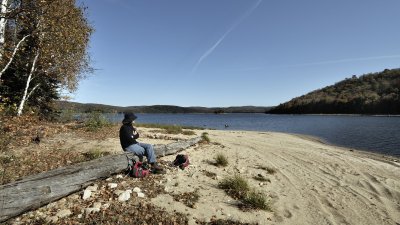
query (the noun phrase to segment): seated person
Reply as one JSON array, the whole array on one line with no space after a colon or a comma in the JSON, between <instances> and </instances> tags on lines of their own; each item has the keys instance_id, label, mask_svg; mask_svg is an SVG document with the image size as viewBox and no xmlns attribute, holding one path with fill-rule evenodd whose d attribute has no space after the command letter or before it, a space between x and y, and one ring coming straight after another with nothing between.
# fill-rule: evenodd
<instances>
[{"instance_id":1,"label":"seated person","mask_svg":"<svg viewBox=\"0 0 400 225\"><path fill-rule=\"evenodd\" d=\"M136 114L130 113L125 113L123 121L122 120L123 125L121 126L119 136L121 145L124 151L127 151L133 153L139 157L140 161L142 161L144 156L146 156L147 160L150 164L153 173L164 173L162 167L158 166L156 160L156 156L154 152L153 147L151 144L142 143L137 141L139 134L133 124L137 118Z\"/></svg>"}]
</instances>

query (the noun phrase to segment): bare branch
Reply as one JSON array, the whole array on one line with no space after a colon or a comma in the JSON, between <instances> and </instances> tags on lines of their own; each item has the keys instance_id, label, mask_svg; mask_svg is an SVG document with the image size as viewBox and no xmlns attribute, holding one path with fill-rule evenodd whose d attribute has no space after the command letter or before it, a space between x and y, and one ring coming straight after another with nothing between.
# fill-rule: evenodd
<instances>
[{"instance_id":1,"label":"bare branch","mask_svg":"<svg viewBox=\"0 0 400 225\"><path fill-rule=\"evenodd\" d=\"M22 42L24 42L24 40L30 36L30 34L25 36L18 42L18 43L15 48L11 57L8 63L7 64L0 73L0 80L1 78L1 77L5 71L6 71L12 62L16 53L18 50Z\"/></svg>"},{"instance_id":2,"label":"bare branch","mask_svg":"<svg viewBox=\"0 0 400 225\"><path fill-rule=\"evenodd\" d=\"M35 85L35 86L29 93L26 98L27 101L31 95L35 90L36 89L41 85L39 84Z\"/></svg>"}]
</instances>

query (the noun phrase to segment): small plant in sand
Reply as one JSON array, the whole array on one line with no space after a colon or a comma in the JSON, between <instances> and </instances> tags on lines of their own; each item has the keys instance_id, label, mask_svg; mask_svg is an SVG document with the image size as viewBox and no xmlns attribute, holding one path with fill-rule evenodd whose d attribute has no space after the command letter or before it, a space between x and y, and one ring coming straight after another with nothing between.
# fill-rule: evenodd
<instances>
[{"instance_id":1,"label":"small plant in sand","mask_svg":"<svg viewBox=\"0 0 400 225\"><path fill-rule=\"evenodd\" d=\"M207 144L211 142L210 138L209 137L207 132L203 132L201 136L202 140L201 141L202 143Z\"/></svg>"},{"instance_id":2,"label":"small plant in sand","mask_svg":"<svg viewBox=\"0 0 400 225\"><path fill-rule=\"evenodd\" d=\"M253 177L253 179L257 180L258 181L267 182L271 182L271 180L270 179L265 177L261 174L257 174L259 175Z\"/></svg>"},{"instance_id":3,"label":"small plant in sand","mask_svg":"<svg viewBox=\"0 0 400 225\"><path fill-rule=\"evenodd\" d=\"M221 153L220 153L216 155L214 159L215 159L215 165L219 167L226 167L228 164L228 159Z\"/></svg>"},{"instance_id":4,"label":"small plant in sand","mask_svg":"<svg viewBox=\"0 0 400 225\"><path fill-rule=\"evenodd\" d=\"M92 160L108 155L110 155L110 152L104 152L98 149L93 149L88 152L83 153L84 157L88 160Z\"/></svg>"},{"instance_id":5,"label":"small plant in sand","mask_svg":"<svg viewBox=\"0 0 400 225\"><path fill-rule=\"evenodd\" d=\"M278 171L276 169L271 167L258 165L257 168L257 169L261 169L266 171L270 174L274 174Z\"/></svg>"},{"instance_id":6,"label":"small plant in sand","mask_svg":"<svg viewBox=\"0 0 400 225\"><path fill-rule=\"evenodd\" d=\"M211 225L209 224L216 225L256 225L259 223L250 223L237 221L229 219L226 220L224 219L211 218L211 220L210 222L200 221L196 221L197 224L204 225Z\"/></svg>"},{"instance_id":7,"label":"small plant in sand","mask_svg":"<svg viewBox=\"0 0 400 225\"><path fill-rule=\"evenodd\" d=\"M249 190L250 190L248 182L242 177L241 176L236 174L232 177L228 177L223 179L218 185L218 187L222 189L230 196L235 199L240 199L244 198Z\"/></svg>"},{"instance_id":8,"label":"small plant in sand","mask_svg":"<svg viewBox=\"0 0 400 225\"><path fill-rule=\"evenodd\" d=\"M242 177L236 174L232 177L224 178L218 185L218 187L224 190L227 194L233 198L241 201L239 207L243 209L255 209L270 210L270 207L267 201L265 196L261 193L254 191L256 190L251 190L246 180Z\"/></svg>"},{"instance_id":9,"label":"small plant in sand","mask_svg":"<svg viewBox=\"0 0 400 225\"><path fill-rule=\"evenodd\" d=\"M242 200L241 198L242 204L239 206L243 209L256 209L267 210L271 211L271 209L267 201L265 196L261 193L254 191L256 190L250 190Z\"/></svg>"}]
</instances>

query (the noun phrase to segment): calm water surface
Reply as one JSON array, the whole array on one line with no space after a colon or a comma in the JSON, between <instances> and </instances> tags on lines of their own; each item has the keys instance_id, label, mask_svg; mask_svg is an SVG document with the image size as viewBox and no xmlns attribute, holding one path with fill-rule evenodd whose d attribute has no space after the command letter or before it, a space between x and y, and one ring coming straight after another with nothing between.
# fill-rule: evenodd
<instances>
[{"instance_id":1,"label":"calm water surface","mask_svg":"<svg viewBox=\"0 0 400 225\"><path fill-rule=\"evenodd\" d=\"M356 116L348 116L342 115L338 116L320 115L280 115L258 114L158 114L138 114L137 123L150 123L171 124L193 126L223 130L272 131L310 135L315 136L327 142L335 145L364 150L397 156L400 157L400 117ZM108 117L114 122L122 122L123 114L109 114ZM230 126L225 128L225 124Z\"/></svg>"}]
</instances>

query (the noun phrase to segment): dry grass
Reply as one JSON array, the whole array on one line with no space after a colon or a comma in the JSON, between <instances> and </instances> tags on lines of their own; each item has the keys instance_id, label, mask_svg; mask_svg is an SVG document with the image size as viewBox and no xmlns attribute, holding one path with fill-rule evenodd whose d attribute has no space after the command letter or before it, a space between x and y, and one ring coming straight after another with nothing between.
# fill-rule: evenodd
<instances>
[{"instance_id":1,"label":"dry grass","mask_svg":"<svg viewBox=\"0 0 400 225\"><path fill-rule=\"evenodd\" d=\"M244 210L252 209L271 210L265 196L261 193L254 191L256 190L251 190L246 180L242 177L238 175L234 175L233 177L229 177L224 179L218 184L219 188L224 189L227 194L233 198L241 201L239 207Z\"/></svg>"},{"instance_id":2,"label":"dry grass","mask_svg":"<svg viewBox=\"0 0 400 225\"><path fill-rule=\"evenodd\" d=\"M228 177L223 179L218 185L218 187L222 189L230 196L235 199L243 199L246 195L247 193L250 189L248 182L242 177L241 176L236 174L232 177Z\"/></svg>"},{"instance_id":3,"label":"dry grass","mask_svg":"<svg viewBox=\"0 0 400 225\"><path fill-rule=\"evenodd\" d=\"M261 169L266 171L270 174L274 174L278 171L274 168L266 166L259 165L255 168L257 169Z\"/></svg>"},{"instance_id":4,"label":"dry grass","mask_svg":"<svg viewBox=\"0 0 400 225\"><path fill-rule=\"evenodd\" d=\"M203 132L201 136L202 140L201 139L201 143L207 144L211 142L210 138L209 137L207 132Z\"/></svg>"},{"instance_id":5,"label":"dry grass","mask_svg":"<svg viewBox=\"0 0 400 225\"><path fill-rule=\"evenodd\" d=\"M220 167L225 167L229 164L228 160L225 155L224 155L221 153L220 153L216 155L214 159L215 159L215 164L213 165Z\"/></svg>"}]
</instances>

